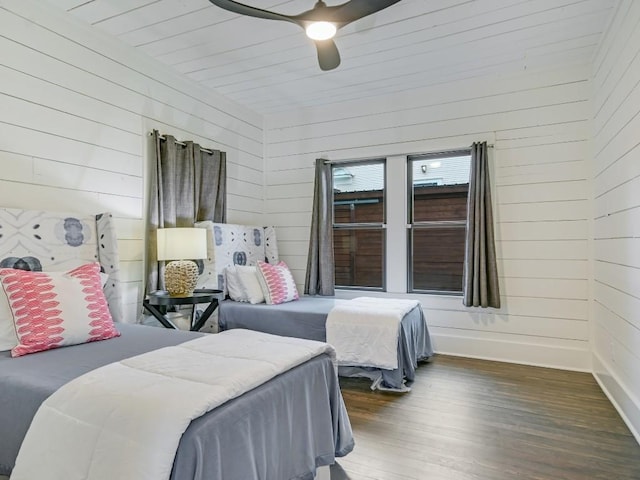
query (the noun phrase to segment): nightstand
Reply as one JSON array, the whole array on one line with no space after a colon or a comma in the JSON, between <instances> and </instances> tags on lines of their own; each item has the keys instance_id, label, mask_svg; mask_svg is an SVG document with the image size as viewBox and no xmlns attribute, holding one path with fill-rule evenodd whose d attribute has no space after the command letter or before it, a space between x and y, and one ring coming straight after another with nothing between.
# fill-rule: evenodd
<instances>
[{"instance_id":1,"label":"nightstand","mask_svg":"<svg viewBox=\"0 0 640 480\"><path fill-rule=\"evenodd\" d=\"M188 297L172 297L167 292L162 290L151 292L143 302L143 307L155 317L165 328L178 329L178 327L161 311L160 306L164 311L168 307L183 305L192 305L190 328L191 331L199 331L218 306L219 302L224 299L223 291L210 289L200 289L194 291L193 295ZM208 306L200 316L196 318L196 305L208 303Z\"/></svg>"}]
</instances>

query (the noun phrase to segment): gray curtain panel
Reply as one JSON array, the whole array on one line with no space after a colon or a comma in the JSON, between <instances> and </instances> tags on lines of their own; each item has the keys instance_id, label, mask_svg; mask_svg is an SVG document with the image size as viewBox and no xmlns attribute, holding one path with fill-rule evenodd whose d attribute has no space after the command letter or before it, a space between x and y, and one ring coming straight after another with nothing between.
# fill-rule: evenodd
<instances>
[{"instance_id":1,"label":"gray curtain panel","mask_svg":"<svg viewBox=\"0 0 640 480\"><path fill-rule=\"evenodd\" d=\"M315 177L312 218L310 239L304 293L310 295L333 296L335 291L332 210L333 190L331 167L325 159L317 159L315 166Z\"/></svg>"},{"instance_id":2,"label":"gray curtain panel","mask_svg":"<svg viewBox=\"0 0 640 480\"><path fill-rule=\"evenodd\" d=\"M500 295L496 261L494 233L488 162L488 147L485 141L481 143L475 142L471 148L471 166L469 190L464 269L464 291L463 302L464 306L500 308Z\"/></svg>"},{"instance_id":3,"label":"gray curtain panel","mask_svg":"<svg viewBox=\"0 0 640 480\"><path fill-rule=\"evenodd\" d=\"M173 136L167 135L162 139L158 131L154 130L152 134L154 150L151 161L147 257L147 271L146 292L164 288L163 279L164 262L157 261L156 233L158 228L185 227L192 227L195 222L207 220L222 223L226 221L226 153L215 150L210 153L201 150L199 145L189 141L179 144Z\"/></svg>"}]
</instances>

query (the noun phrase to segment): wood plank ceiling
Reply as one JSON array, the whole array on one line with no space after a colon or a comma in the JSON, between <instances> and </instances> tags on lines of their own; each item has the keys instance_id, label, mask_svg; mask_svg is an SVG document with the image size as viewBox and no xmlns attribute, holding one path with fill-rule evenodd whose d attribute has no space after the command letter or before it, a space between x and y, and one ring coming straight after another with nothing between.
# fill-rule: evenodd
<instances>
[{"instance_id":1,"label":"wood plank ceiling","mask_svg":"<svg viewBox=\"0 0 640 480\"><path fill-rule=\"evenodd\" d=\"M590 62L618 0L404 0L382 11L353 23L339 31L336 40L343 62L336 70L322 73L317 64L315 48L298 26L285 22L265 20L237 15L214 6L207 0L46 0L72 15L116 37L194 80L256 111L264 114L361 98L370 98L473 77L506 74L527 69L543 69ZM243 0L246 4L287 14L299 13L312 7L316 0ZM328 6L345 2L327 0Z\"/></svg>"}]
</instances>

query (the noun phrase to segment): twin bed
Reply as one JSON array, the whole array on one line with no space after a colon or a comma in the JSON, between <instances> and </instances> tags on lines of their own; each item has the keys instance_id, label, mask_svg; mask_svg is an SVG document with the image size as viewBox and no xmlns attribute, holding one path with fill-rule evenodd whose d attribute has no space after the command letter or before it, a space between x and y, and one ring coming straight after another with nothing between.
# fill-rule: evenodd
<instances>
[{"instance_id":1,"label":"twin bed","mask_svg":"<svg viewBox=\"0 0 640 480\"><path fill-rule=\"evenodd\" d=\"M343 305L348 301L325 297L302 296L298 299L297 292L282 303L268 304L277 302L260 303L260 285L257 294L249 283L239 289L247 294L244 301L224 300L218 308L218 326L221 331L236 329L247 329L277 335L327 342L327 320L334 307ZM226 293L237 288L238 279L229 283L229 273L239 267L255 266L265 262L272 265L278 264L279 258L275 230L271 227L214 223L206 220L195 225L207 230L207 256L199 282L199 287L219 289ZM397 361L394 368L376 368L377 362L357 362L339 368L340 375L366 377L372 380L372 388L400 392L409 391L419 361L428 359L434 354L423 312L417 301L416 306L401 316L397 342ZM387 308L383 301L374 310ZM409 302L406 300L388 300L396 303Z\"/></svg>"},{"instance_id":2,"label":"twin bed","mask_svg":"<svg viewBox=\"0 0 640 480\"><path fill-rule=\"evenodd\" d=\"M327 333L326 328L327 317L336 304L344 301L323 297L303 296L298 300L277 305L251 304L225 300L219 306L218 326L221 331L233 329L248 329L276 335L294 337L325 342ZM372 380L372 389L388 390L402 392L408 390L415 377L415 373L419 361L427 360L433 355L433 351L423 312L418 305L402 317L397 347L397 369L385 369L370 367L348 366L339 366L340 376L365 377Z\"/></svg>"},{"instance_id":3,"label":"twin bed","mask_svg":"<svg viewBox=\"0 0 640 480\"><path fill-rule=\"evenodd\" d=\"M338 384L334 360L328 352L316 355L192 420L180 439L170 473L171 480L283 479L313 479L318 467L328 465L350 452L354 444L349 421ZM203 334L116 323L119 336L105 340L52 349L13 358L8 350L0 353L0 476L15 473L16 458L34 458L19 450L40 414L41 406L72 384L104 366L150 352L157 352L204 338ZM13 210L0 210L0 226L4 230L0 242L0 260L3 267L64 270L81 262L99 262L108 278L104 287L112 317L119 321L122 315L117 252L109 215L79 218L69 215ZM182 405L159 401L159 423L180 411ZM135 401L136 392L132 388L125 401ZM21 469L17 476L28 479ZM47 478L64 478L48 473ZM52 432L59 435L64 439L64 432ZM101 456L100 450L90 455Z\"/></svg>"},{"instance_id":4,"label":"twin bed","mask_svg":"<svg viewBox=\"0 0 640 480\"><path fill-rule=\"evenodd\" d=\"M317 466L333 464L335 457L347 454L353 446L350 426L331 359L323 354L226 403L191 422L180 441L171 475L172 480L224 480L236 478L312 479ZM98 367L149 351L181 343L204 334L135 325L119 324L121 336L110 340L60 348L11 359L9 352L0 352L0 432L0 474L10 475L22 441L36 412L43 401L64 384ZM168 403L164 415L170 415L182 406Z\"/></svg>"}]
</instances>

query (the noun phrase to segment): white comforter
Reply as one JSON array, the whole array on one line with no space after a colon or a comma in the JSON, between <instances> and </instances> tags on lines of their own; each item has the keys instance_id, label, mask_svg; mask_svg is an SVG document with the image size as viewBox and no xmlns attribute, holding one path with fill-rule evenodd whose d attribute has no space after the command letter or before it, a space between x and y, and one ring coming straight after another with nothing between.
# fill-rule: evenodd
<instances>
[{"instance_id":1,"label":"white comforter","mask_svg":"<svg viewBox=\"0 0 640 480\"><path fill-rule=\"evenodd\" d=\"M337 303L335 307L329 312L326 323L326 341L335 348L339 366L359 366L372 367L391 370L398 368L398 342L401 322L403 317L414 308L419 305L418 301L412 300L365 297L358 297L349 301Z\"/></svg>"},{"instance_id":2,"label":"white comforter","mask_svg":"<svg viewBox=\"0 0 640 480\"><path fill-rule=\"evenodd\" d=\"M276 336L245 330L231 330L217 335L210 335L172 347L164 348L108 365L90 372L66 384L45 401L36 414L19 453L11 480L156 480L169 479L179 440L191 421L219 405L326 351L335 359L333 349L325 343Z\"/></svg>"}]
</instances>

